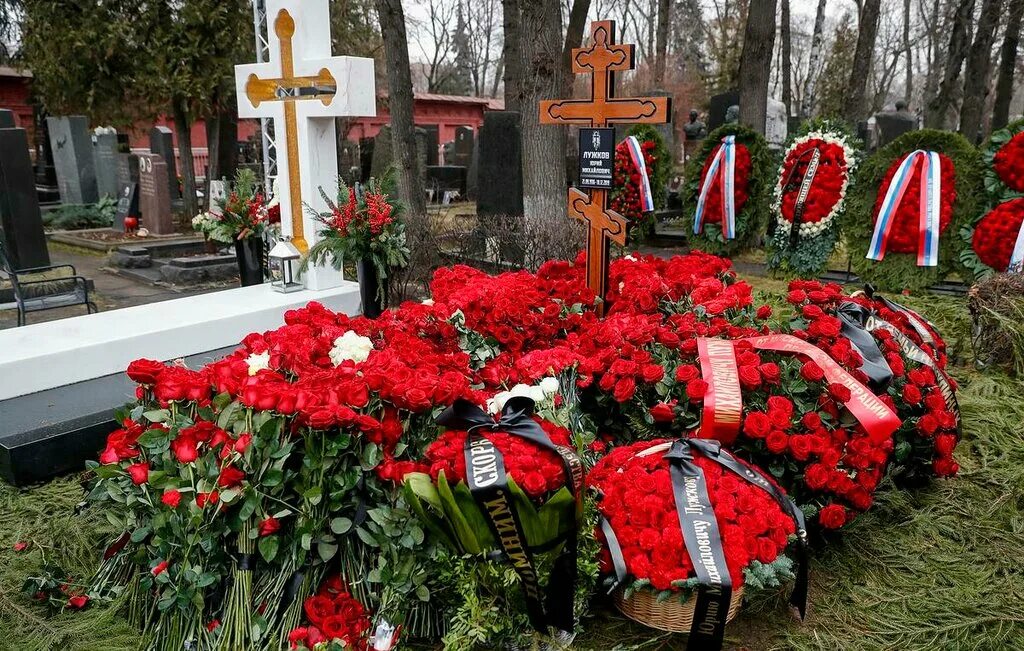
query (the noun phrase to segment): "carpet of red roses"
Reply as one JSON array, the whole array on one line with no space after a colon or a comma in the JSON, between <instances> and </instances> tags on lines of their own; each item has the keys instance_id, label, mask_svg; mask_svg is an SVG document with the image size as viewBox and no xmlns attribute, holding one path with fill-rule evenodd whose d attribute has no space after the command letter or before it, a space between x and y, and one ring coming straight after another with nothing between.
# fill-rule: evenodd
<instances>
[{"instance_id":1,"label":"carpet of red roses","mask_svg":"<svg viewBox=\"0 0 1024 651\"><path fill-rule=\"evenodd\" d=\"M941 477L956 473L957 422L939 391L933 369L907 360L888 332L874 333L895 377L881 397L903 420L893 436L874 437L842 414L848 388L825 381L820 366L790 355L756 351L741 339L774 331L788 332L820 348L862 382L861 357L842 334L835 308L846 299L871 307L917 343L943 368L946 362L942 344L926 345L903 316L864 296L849 299L839 286L795 280L787 297L794 313L786 324L773 317L771 307L754 305L751 287L736 277L728 260L700 253L666 259L642 256L619 259L611 264L607 315L597 317L594 294L585 286L583 260L546 262L536 274L522 271L493 276L466 266L438 269L431 285L432 302L406 303L374 320L334 313L315 303L286 313L283 327L247 336L236 353L196 370L144 360L133 363L127 374L161 403L210 405L215 395L226 393L250 408L286 415L296 437L307 429L351 432L381 447L384 457L374 470L381 479L398 483L412 470L464 479L463 444L466 432L436 432L426 445L416 446L405 424L461 397L482 405L497 392L574 368L591 417L599 428L591 452L611 451L589 480L603 484L605 511L633 558L630 570L660 588L691 574L668 488L668 467L660 455L636 458L630 445L643 437L627 425L631 418L649 422L661 439L698 434L702 402L708 387L697 360L697 336L735 339L744 407L741 431L732 448L738 456L762 468L780 466L773 478L824 528L838 528L871 506L874 494L900 446L912 450L897 464ZM724 524L725 553L733 577L754 558L769 563L783 550L794 525L770 498L710 464L704 464L715 509ZM309 645L335 636L361 639L368 624L361 610L334 580L305 602L309 623L296 633L292 643ZM557 455L501 433L492 435L510 475L531 497L541 499L564 484L564 471ZM172 440L171 450L180 465L192 462L205 450L218 450L223 462L220 487L244 486L246 474L230 464L231 452L246 449L248 435L234 436L202 420ZM144 427L127 421L109 440L99 460L121 465L137 484L145 483L149 469L135 444ZM371 339L374 347L365 361L333 365L329 354L336 339L350 330ZM474 364L450 318L461 311L465 327L493 341L498 353L482 364ZM269 352L269 368L250 374L247 357ZM550 423L541 424L556 443L569 444L569 432ZM738 178L750 163L741 145L737 149ZM182 496L164 494L162 505L176 509ZM198 506L218 500L215 493L195 496ZM259 522L260 534L277 532L276 523ZM949 223L944 196L943 224Z\"/></svg>"},{"instance_id":2,"label":"carpet of red roses","mask_svg":"<svg viewBox=\"0 0 1024 651\"><path fill-rule=\"evenodd\" d=\"M818 223L827 217L840 199L844 184L847 178L847 163L844 149L838 144L817 139L811 139L790 150L782 167L781 179L795 179L782 190L781 212L785 221L792 222L796 203L800 190L800 182L805 176L810 160L809 152L816 148L820 153L819 165L805 202L805 206L801 218L802 223Z\"/></svg>"},{"instance_id":3,"label":"carpet of red roses","mask_svg":"<svg viewBox=\"0 0 1024 651\"><path fill-rule=\"evenodd\" d=\"M886 251L894 253L917 254L919 246L920 205L923 175L923 158L919 157L918 161L911 167L909 184L895 212L889 236L886 245ZM939 153L941 186L939 231L941 235L947 230L952 218L957 195L955 167L953 161L947 155ZM886 194L885 190L889 187L898 168L909 154L906 154L895 160L887 171L879 187L872 215L872 224L876 223Z\"/></svg>"}]
</instances>

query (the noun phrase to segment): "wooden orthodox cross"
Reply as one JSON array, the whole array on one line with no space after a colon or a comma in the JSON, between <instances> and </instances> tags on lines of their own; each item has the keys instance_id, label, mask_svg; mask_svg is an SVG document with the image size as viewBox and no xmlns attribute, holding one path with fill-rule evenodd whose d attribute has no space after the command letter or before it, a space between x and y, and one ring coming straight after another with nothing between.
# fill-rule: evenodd
<instances>
[{"instance_id":1,"label":"wooden orthodox cross","mask_svg":"<svg viewBox=\"0 0 1024 651\"><path fill-rule=\"evenodd\" d=\"M376 112L373 59L332 55L328 0L266 0L266 11L270 27L268 37L270 61L236 66L235 75L239 118L272 118L279 153L277 194L280 201L282 230L303 254L316 239L318 224L304 208L308 206L321 213L327 209L319 194L320 187L332 196L338 180L336 147L335 116L374 116ZM324 289L341 284L341 275L332 270L312 267L303 276L308 289Z\"/></svg>"},{"instance_id":2,"label":"wooden orthodox cross","mask_svg":"<svg viewBox=\"0 0 1024 651\"><path fill-rule=\"evenodd\" d=\"M615 27L613 21L596 21L591 23L590 46L572 50L572 69L574 74L591 74L592 86L590 99L543 100L540 104L540 122L548 124L574 124L602 128L617 123L665 123L671 118L670 99L666 97L634 98L614 98L614 72L628 70L634 68L634 45L615 43ZM576 188L570 188L568 195L568 215L588 223L587 256L587 285L603 300L606 294L609 259L609 240L625 246L628 222L624 217L608 208L608 190L592 189L589 195ZM603 314L603 303L597 308Z\"/></svg>"}]
</instances>

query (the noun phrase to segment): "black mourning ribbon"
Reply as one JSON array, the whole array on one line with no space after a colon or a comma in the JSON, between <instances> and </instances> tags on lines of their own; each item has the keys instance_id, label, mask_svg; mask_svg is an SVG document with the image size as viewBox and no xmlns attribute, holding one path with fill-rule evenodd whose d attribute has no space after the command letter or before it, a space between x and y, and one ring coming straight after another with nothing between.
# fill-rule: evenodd
<instances>
[{"instance_id":1,"label":"black mourning ribbon","mask_svg":"<svg viewBox=\"0 0 1024 651\"><path fill-rule=\"evenodd\" d=\"M931 345L935 345L935 340L928 328L937 331L933 323L932 323L919 314L877 293L877 288L871 283L865 285L865 293L868 297L879 301L890 310L904 314L907 318L911 326L924 342Z\"/></svg>"},{"instance_id":2,"label":"black mourning ribbon","mask_svg":"<svg viewBox=\"0 0 1024 651\"><path fill-rule=\"evenodd\" d=\"M574 451L555 444L533 418L534 401L526 397L515 397L507 400L498 421L470 401L458 399L435 419L437 423L452 429L465 429L468 433L464 451L466 464L467 483L474 498L484 514L492 532L520 579L530 621L536 630L547 634L549 625L564 631L573 631L575 623L573 603L577 576L578 520L572 527L561 552L554 562L543 603L536 567L508 487L508 480L501 453L485 436L486 432L502 432L528 440L557 453L562 460L571 490L578 500L582 477L582 465Z\"/></svg>"},{"instance_id":3,"label":"black mourning ribbon","mask_svg":"<svg viewBox=\"0 0 1024 651\"><path fill-rule=\"evenodd\" d=\"M837 315L841 323L841 334L849 340L862 358L861 370L866 374L869 380L868 384L874 392L884 392L892 379L893 373L872 335L866 327L871 312L863 306L851 301L847 301L840 304L837 310Z\"/></svg>"}]
</instances>

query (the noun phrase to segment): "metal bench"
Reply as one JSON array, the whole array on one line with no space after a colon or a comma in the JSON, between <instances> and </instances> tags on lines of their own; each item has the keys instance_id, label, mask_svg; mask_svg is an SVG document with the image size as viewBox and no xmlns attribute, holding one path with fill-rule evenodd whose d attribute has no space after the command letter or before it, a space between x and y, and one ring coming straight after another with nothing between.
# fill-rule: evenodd
<instances>
[{"instance_id":1,"label":"metal bench","mask_svg":"<svg viewBox=\"0 0 1024 651\"><path fill-rule=\"evenodd\" d=\"M2 242L0 242L0 279L5 279L11 286L15 302L0 305L0 307L16 306L18 313L18 326L25 325L27 313L78 305L85 305L89 314L98 311L97 305L89 300L88 284L85 278L77 274L75 267L69 264L15 270L10 262Z\"/></svg>"}]
</instances>

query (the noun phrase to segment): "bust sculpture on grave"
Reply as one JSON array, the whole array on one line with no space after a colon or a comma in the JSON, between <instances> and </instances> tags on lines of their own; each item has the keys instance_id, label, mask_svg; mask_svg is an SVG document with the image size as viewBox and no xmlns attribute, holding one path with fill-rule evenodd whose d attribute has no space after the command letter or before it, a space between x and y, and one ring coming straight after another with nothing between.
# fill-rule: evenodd
<instances>
[{"instance_id":1,"label":"bust sculpture on grave","mask_svg":"<svg viewBox=\"0 0 1024 651\"><path fill-rule=\"evenodd\" d=\"M707 134L707 129L705 123L699 119L699 115L697 109L691 109L689 113L689 121L682 127L687 141L704 139Z\"/></svg>"},{"instance_id":2,"label":"bust sculpture on grave","mask_svg":"<svg viewBox=\"0 0 1024 651\"><path fill-rule=\"evenodd\" d=\"M725 116L725 123L727 124L738 123L739 119L739 104L735 104L728 107Z\"/></svg>"}]
</instances>

